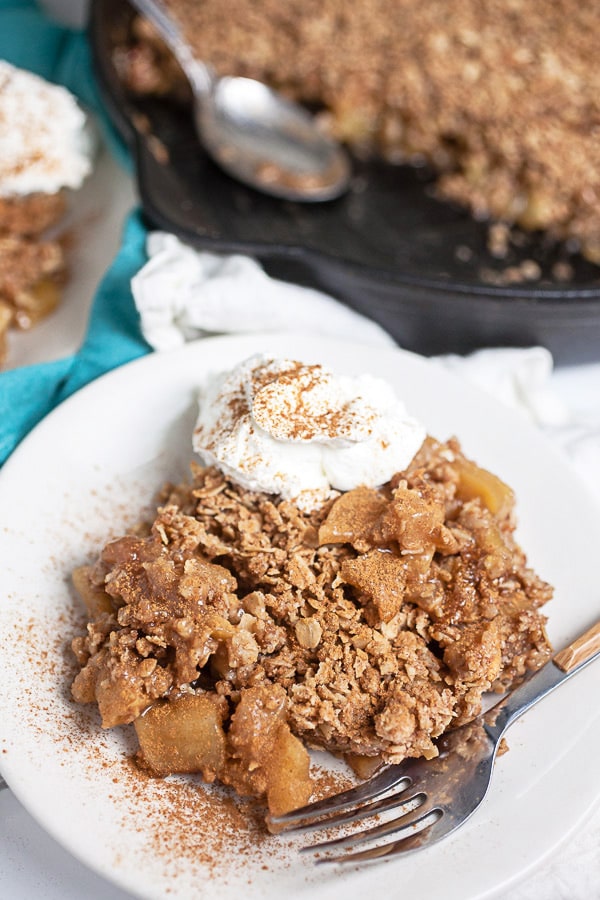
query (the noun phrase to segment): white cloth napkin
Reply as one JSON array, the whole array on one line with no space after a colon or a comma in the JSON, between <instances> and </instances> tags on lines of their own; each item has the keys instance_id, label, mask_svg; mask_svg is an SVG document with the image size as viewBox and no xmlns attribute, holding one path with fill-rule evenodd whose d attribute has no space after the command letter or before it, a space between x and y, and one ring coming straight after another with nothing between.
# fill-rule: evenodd
<instances>
[{"instance_id":1,"label":"white cloth napkin","mask_svg":"<svg viewBox=\"0 0 600 900\"><path fill-rule=\"evenodd\" d=\"M146 340L156 350L172 349L192 339L211 334L274 331L314 332L369 344L393 345L394 341L380 326L321 292L270 278L255 260L239 255L225 256L194 250L169 233L153 232L148 239L149 261L132 280L132 290ZM600 499L600 398L597 419L572 409L552 386L553 359L544 347L522 349L505 348L482 350L465 357L453 356L439 357L441 362L536 423L560 449Z\"/></svg>"},{"instance_id":2,"label":"white cloth napkin","mask_svg":"<svg viewBox=\"0 0 600 900\"><path fill-rule=\"evenodd\" d=\"M149 234L147 246L149 261L132 280L132 291L141 319L142 332L150 345L157 350L174 349L187 341L211 334L271 331L317 332L348 340L360 339L365 343L385 343L392 346L395 342L379 325L320 292L270 278L256 261L240 254L227 256L196 251L171 234L156 232Z\"/></svg>"}]
</instances>

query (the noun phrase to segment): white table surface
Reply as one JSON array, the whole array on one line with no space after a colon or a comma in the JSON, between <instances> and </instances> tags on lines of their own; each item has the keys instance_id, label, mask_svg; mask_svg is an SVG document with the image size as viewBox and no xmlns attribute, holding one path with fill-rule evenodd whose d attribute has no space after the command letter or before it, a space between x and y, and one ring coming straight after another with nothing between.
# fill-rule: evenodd
<instances>
[{"instance_id":1,"label":"white table surface","mask_svg":"<svg viewBox=\"0 0 600 900\"><path fill-rule=\"evenodd\" d=\"M88 870L50 837L25 810L8 789L0 792L0 898L23 900L40 897L50 900L123 900L130 896ZM56 358L75 349L81 339L95 287L118 246L120 227L126 212L133 204L135 196L130 180L102 155L94 184L87 189L88 219L98 235L97 244L103 251L93 253L79 269L75 285L70 291L69 309L73 313L65 318L65 327L48 329L22 338L12 346L11 365L21 365L42 358ZM594 813L581 828L520 882L502 895L503 900L600 900L600 803ZM552 376L551 385L575 413L600 426L600 363L558 369ZM84 16L85 0L44 0L46 4L72 24L79 24ZM91 213L96 209L104 212L95 218Z\"/></svg>"}]
</instances>

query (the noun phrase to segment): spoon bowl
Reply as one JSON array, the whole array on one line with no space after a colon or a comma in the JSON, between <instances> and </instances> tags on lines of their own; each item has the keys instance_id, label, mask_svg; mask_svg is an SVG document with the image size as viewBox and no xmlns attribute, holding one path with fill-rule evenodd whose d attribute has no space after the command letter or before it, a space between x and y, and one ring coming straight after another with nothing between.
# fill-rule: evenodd
<instances>
[{"instance_id":1,"label":"spoon bowl","mask_svg":"<svg viewBox=\"0 0 600 900\"><path fill-rule=\"evenodd\" d=\"M287 199L303 201L321 201L336 198L347 188L350 172L347 155L315 126L314 118L304 109L280 96L258 81L240 77L225 77L216 82L211 94L211 102L200 102L196 109L196 123L205 147L217 163L231 175L265 192Z\"/></svg>"},{"instance_id":2,"label":"spoon bowl","mask_svg":"<svg viewBox=\"0 0 600 900\"><path fill-rule=\"evenodd\" d=\"M260 191L284 199L303 202L328 201L342 195L349 187L351 172L350 160L344 149L320 130L314 118L306 109L284 97L261 82L243 77L218 77L209 66L194 57L191 49L160 0L131 0L135 8L153 24L176 58L191 86L194 100L194 120L199 140L217 164L231 176Z\"/></svg>"}]
</instances>

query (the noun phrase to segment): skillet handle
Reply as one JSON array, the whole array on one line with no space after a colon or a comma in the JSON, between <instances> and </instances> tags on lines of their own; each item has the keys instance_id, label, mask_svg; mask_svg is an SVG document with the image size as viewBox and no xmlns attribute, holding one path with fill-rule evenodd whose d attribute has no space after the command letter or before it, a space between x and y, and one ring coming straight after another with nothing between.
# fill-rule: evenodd
<instances>
[{"instance_id":1,"label":"skillet handle","mask_svg":"<svg viewBox=\"0 0 600 900\"><path fill-rule=\"evenodd\" d=\"M563 672L568 673L586 661L600 649L600 621L599 621L567 647L559 651L553 658L554 664L560 668Z\"/></svg>"}]
</instances>

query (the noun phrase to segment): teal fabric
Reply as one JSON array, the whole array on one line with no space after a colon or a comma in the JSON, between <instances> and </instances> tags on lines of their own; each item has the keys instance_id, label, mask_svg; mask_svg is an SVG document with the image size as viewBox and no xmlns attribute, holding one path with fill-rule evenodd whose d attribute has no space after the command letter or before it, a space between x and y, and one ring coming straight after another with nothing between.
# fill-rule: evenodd
<instances>
[{"instance_id":1,"label":"teal fabric","mask_svg":"<svg viewBox=\"0 0 600 900\"><path fill-rule=\"evenodd\" d=\"M139 212L133 211L126 225L120 250L97 290L83 344L73 356L55 361L0 373L0 465L4 462L23 437L53 408L72 393L103 373L151 351L140 332L138 319L130 289L130 279L146 260L145 250L146 230ZM93 76L89 48L85 35L53 23L37 9L32 0L0 0L0 57L69 88L104 122L103 126L110 146L123 162L127 160L126 151L105 119Z\"/></svg>"},{"instance_id":2,"label":"teal fabric","mask_svg":"<svg viewBox=\"0 0 600 900\"><path fill-rule=\"evenodd\" d=\"M120 251L102 281L96 294L85 339L80 349L72 356L57 361L10 370L0 374L0 462L4 462L14 448L33 426L59 403L75 391L105 372L149 352L150 348L141 335L138 320L129 285L131 278L146 260L145 249L146 230L137 212L127 222Z\"/></svg>"}]
</instances>

